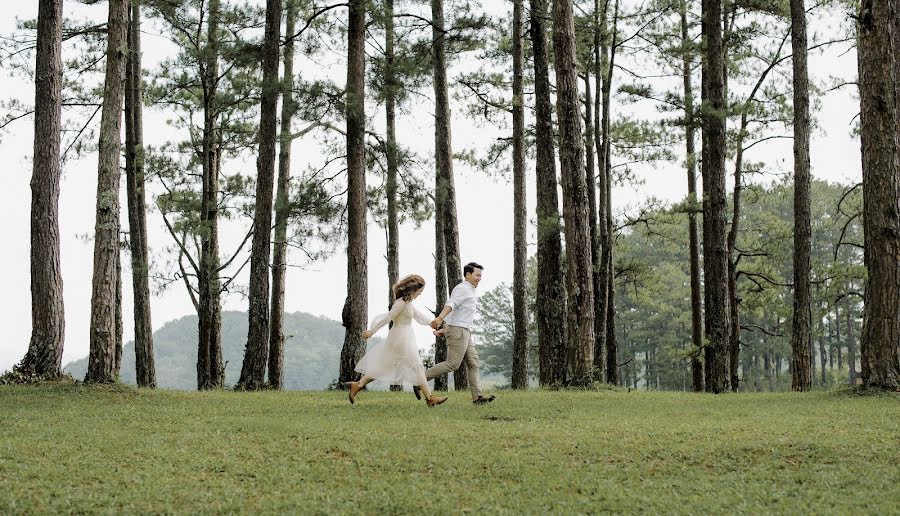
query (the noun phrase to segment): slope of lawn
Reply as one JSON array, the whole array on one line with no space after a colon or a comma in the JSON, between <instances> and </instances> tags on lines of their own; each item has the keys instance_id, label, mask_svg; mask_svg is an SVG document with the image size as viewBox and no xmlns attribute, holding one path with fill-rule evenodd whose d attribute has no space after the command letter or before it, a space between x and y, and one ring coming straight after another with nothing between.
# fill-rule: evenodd
<instances>
[{"instance_id":1,"label":"slope of lawn","mask_svg":"<svg viewBox=\"0 0 900 516\"><path fill-rule=\"evenodd\" d=\"M0 514L63 512L221 513L226 512L363 513L593 513L597 512L656 513L900 513L900 395L861 396L848 391L801 394L699 394L628 392L620 390L497 392L498 400L489 406L474 407L466 393L450 392L450 402L430 410L409 393L363 392L352 407L342 392L261 392L257 393L150 391L121 386L62 385L38 387L0 386Z\"/></svg>"}]
</instances>

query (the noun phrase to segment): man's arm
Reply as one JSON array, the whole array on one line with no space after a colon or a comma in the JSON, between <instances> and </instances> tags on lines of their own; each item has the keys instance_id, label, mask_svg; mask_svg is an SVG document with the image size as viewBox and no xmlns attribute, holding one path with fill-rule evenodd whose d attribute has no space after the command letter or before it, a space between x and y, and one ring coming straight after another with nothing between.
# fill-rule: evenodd
<instances>
[{"instance_id":1,"label":"man's arm","mask_svg":"<svg viewBox=\"0 0 900 516\"><path fill-rule=\"evenodd\" d=\"M462 296L462 291L457 286L453 290L445 305L440 313L431 323L432 328L437 329L443 324L444 319L458 304Z\"/></svg>"},{"instance_id":2,"label":"man's arm","mask_svg":"<svg viewBox=\"0 0 900 516\"><path fill-rule=\"evenodd\" d=\"M444 319L453 309L450 305L445 305L443 309L437 317L432 321L431 325L434 329L438 329L442 324Z\"/></svg>"}]
</instances>

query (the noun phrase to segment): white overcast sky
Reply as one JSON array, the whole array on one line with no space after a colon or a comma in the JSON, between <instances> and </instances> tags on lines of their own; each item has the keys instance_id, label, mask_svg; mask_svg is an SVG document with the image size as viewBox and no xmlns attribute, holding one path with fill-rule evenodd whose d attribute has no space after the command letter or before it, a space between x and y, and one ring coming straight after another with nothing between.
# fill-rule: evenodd
<instances>
[{"instance_id":1,"label":"white overcast sky","mask_svg":"<svg viewBox=\"0 0 900 516\"><path fill-rule=\"evenodd\" d=\"M0 224L3 247L0 264L4 277L0 308L0 372L12 367L26 352L30 334L29 232L30 188L33 121L28 117L16 123L0 142L0 161L4 180L0 196ZM93 233L97 169L95 154L66 165L61 186L60 215L66 325L64 363L87 355L93 246L78 236ZM485 291L512 280L512 187L503 180L490 178L458 161L455 166L458 201L461 256L463 263L474 259L487 267L479 290ZM843 182L857 181L860 176L859 142L850 136L851 123L859 108L849 88L825 95L818 116L819 127L812 140L812 168L814 177ZM342 246L335 255L304 270L289 268L285 310L306 312L339 320L345 296L346 261ZM685 175L678 162L667 166L638 168L642 184L620 186L613 190L615 211L620 214L651 196L674 202L686 195ZM401 275L417 272L433 283L433 221L418 230L408 225L401 229ZM369 317L384 311L387 290L384 232L371 223L369 234ZM433 156L433 105L424 100L411 114L399 118L398 139L424 156ZM183 286L178 285L151 299L154 330L173 319L195 313ZM469 148L504 135L494 127L478 127L462 115L462 107L454 100L453 137L454 152ZM836 52L810 58L811 76L816 81L831 76L855 77L855 51L840 55ZM753 148L746 159L767 162L776 172L791 170L791 140L776 140ZM36 18L37 1L0 2L0 35L14 31L16 20ZM0 98L16 97L33 104L33 83L4 75L0 77ZM165 115L148 110L145 116L145 143L160 144L168 136ZM144 24L144 69L165 54L165 41L152 31L159 30ZM170 241L158 212L151 212L148 222L151 252L158 254ZM311 141L299 141L295 142L293 169L299 170L322 159ZM66 15L106 21L106 3L86 7L71 1L65 3ZM127 255L123 254L124 278L125 339L132 339L130 276ZM488 11L502 14L512 3L495 0L483 0ZM222 228L225 243L242 237L244 228L233 226ZM224 299L225 310L245 310L246 301L236 296ZM330 65L334 79L343 84L343 62L335 55ZM533 170L529 170L528 215L533 218L534 206ZM824 20L811 20L811 31L832 31ZM424 306L434 305L434 292L430 287L419 301ZM423 329L419 331L420 347L429 346L431 335ZM529 231L529 254L534 252L534 228ZM376 128L383 128L383 117L375 117ZM123 224L127 224L122 189ZM315 71L301 70L309 78ZM292 340L288 345L303 345Z\"/></svg>"}]
</instances>

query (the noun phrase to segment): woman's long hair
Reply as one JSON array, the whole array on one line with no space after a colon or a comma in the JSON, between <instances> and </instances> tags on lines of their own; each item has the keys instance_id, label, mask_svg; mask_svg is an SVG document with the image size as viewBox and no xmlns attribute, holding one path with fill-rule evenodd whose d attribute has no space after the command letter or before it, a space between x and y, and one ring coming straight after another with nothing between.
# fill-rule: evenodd
<instances>
[{"instance_id":1,"label":"woman's long hair","mask_svg":"<svg viewBox=\"0 0 900 516\"><path fill-rule=\"evenodd\" d=\"M425 286L426 282L420 275L412 274L400 279L392 288L395 300L398 299L403 299L407 302L411 302L411 296L416 292Z\"/></svg>"}]
</instances>

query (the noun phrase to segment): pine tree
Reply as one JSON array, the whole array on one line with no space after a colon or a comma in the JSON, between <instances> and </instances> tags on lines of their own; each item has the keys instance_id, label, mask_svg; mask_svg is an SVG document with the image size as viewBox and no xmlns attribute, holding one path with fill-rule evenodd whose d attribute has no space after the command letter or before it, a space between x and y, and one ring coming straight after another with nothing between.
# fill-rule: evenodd
<instances>
[{"instance_id":1,"label":"pine tree","mask_svg":"<svg viewBox=\"0 0 900 516\"><path fill-rule=\"evenodd\" d=\"M129 0L110 0L109 7L107 50L98 162L98 180L93 273L92 284L89 363L85 381L96 383L110 383L117 379L118 373L116 361L117 343L120 333L117 323L117 311L120 307L120 297L117 291L120 273L119 254L119 162L121 146L120 132L124 97L124 75L127 47L127 21L129 5Z\"/></svg>"}]
</instances>

